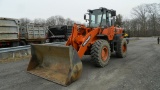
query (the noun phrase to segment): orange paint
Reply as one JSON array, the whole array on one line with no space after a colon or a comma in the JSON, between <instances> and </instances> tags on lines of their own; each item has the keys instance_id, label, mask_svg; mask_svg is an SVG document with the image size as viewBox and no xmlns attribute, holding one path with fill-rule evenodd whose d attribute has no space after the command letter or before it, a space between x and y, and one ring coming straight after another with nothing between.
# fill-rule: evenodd
<instances>
[{"instance_id":1,"label":"orange paint","mask_svg":"<svg viewBox=\"0 0 160 90\"><path fill-rule=\"evenodd\" d=\"M118 28L113 26L106 28L103 30L102 31L100 27L94 28L88 28L83 25L75 24L74 25L72 29L72 33L68 39L68 40L66 44L67 46L72 45L77 51L80 58L82 58L82 57L84 54L92 44L94 44L97 39L98 39L97 35L100 34L102 34L108 37L108 40L113 40L115 34L122 34L122 30L123 32L122 28Z\"/></svg>"}]
</instances>

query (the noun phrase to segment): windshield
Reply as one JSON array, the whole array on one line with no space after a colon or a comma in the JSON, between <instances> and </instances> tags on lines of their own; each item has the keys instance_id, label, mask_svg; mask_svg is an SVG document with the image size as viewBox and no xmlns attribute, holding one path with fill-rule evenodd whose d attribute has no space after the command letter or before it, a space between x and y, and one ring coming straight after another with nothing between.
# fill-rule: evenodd
<instances>
[{"instance_id":1,"label":"windshield","mask_svg":"<svg viewBox=\"0 0 160 90\"><path fill-rule=\"evenodd\" d=\"M98 27L99 26L101 22L101 17L102 19L102 23L102 25L106 25L106 13L103 14L103 19L102 16L102 14L101 10L96 10L94 11L92 12L94 13L90 13L90 27Z\"/></svg>"}]
</instances>

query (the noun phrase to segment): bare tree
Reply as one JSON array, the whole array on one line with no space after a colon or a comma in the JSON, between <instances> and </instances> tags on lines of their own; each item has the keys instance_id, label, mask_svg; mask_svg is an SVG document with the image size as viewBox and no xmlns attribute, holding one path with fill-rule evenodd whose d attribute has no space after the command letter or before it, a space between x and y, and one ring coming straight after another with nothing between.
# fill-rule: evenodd
<instances>
[{"instance_id":1,"label":"bare tree","mask_svg":"<svg viewBox=\"0 0 160 90\"><path fill-rule=\"evenodd\" d=\"M148 26L149 30L152 30L152 35L154 35L155 36L158 29L159 29L158 25L159 27L158 23L159 25L158 21L158 17L160 13L160 11L159 7L160 7L157 3L152 3L154 4L147 4L146 7L148 11L148 18L149 16L148 24L149 28Z\"/></svg>"},{"instance_id":2,"label":"bare tree","mask_svg":"<svg viewBox=\"0 0 160 90\"><path fill-rule=\"evenodd\" d=\"M45 20L40 18L36 18L35 20L34 18L34 25L40 25L44 26L46 23L46 21Z\"/></svg>"},{"instance_id":3,"label":"bare tree","mask_svg":"<svg viewBox=\"0 0 160 90\"><path fill-rule=\"evenodd\" d=\"M65 25L65 19L61 16L57 15L56 17L55 15L56 25Z\"/></svg>"},{"instance_id":4,"label":"bare tree","mask_svg":"<svg viewBox=\"0 0 160 90\"><path fill-rule=\"evenodd\" d=\"M116 21L115 24L121 26L122 26L122 15L118 14L116 17Z\"/></svg>"},{"instance_id":5,"label":"bare tree","mask_svg":"<svg viewBox=\"0 0 160 90\"><path fill-rule=\"evenodd\" d=\"M57 25L65 25L65 20L62 16L56 15L58 16L53 16L49 17L46 21L46 23L48 26Z\"/></svg>"},{"instance_id":6,"label":"bare tree","mask_svg":"<svg viewBox=\"0 0 160 90\"><path fill-rule=\"evenodd\" d=\"M56 25L56 21L55 16L53 16L49 17L46 21L46 25L48 26L51 26Z\"/></svg>"},{"instance_id":7,"label":"bare tree","mask_svg":"<svg viewBox=\"0 0 160 90\"><path fill-rule=\"evenodd\" d=\"M18 19L20 20L20 25L23 25L21 26L29 24L31 21L30 19L26 18L22 18Z\"/></svg>"},{"instance_id":8,"label":"bare tree","mask_svg":"<svg viewBox=\"0 0 160 90\"><path fill-rule=\"evenodd\" d=\"M146 4L140 5L132 9L132 15L135 16L131 19L126 21L123 21L123 24L125 25L123 25L126 29L127 31L128 29L131 34L131 36L151 36L160 35L160 28L159 30L160 26L160 4L152 3L154 4Z\"/></svg>"},{"instance_id":9,"label":"bare tree","mask_svg":"<svg viewBox=\"0 0 160 90\"><path fill-rule=\"evenodd\" d=\"M145 4L141 5L140 5L132 9L132 14L136 17L134 18L138 20L137 24L138 22L140 25L140 27L143 32L143 36L146 36L147 22L147 16L148 12L147 14L147 9Z\"/></svg>"},{"instance_id":10,"label":"bare tree","mask_svg":"<svg viewBox=\"0 0 160 90\"><path fill-rule=\"evenodd\" d=\"M75 22L69 18L67 18L66 21L66 25L70 25L70 26L74 24Z\"/></svg>"}]
</instances>

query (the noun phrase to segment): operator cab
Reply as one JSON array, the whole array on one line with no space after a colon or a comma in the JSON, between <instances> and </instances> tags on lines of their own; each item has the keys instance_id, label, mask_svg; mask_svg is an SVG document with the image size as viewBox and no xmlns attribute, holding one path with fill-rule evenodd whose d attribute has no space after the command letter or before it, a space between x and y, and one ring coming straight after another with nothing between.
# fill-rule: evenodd
<instances>
[{"instance_id":1,"label":"operator cab","mask_svg":"<svg viewBox=\"0 0 160 90\"><path fill-rule=\"evenodd\" d=\"M86 19L86 15L85 13L84 18L87 22L87 20L89 21L89 27L93 28L97 27L106 28L104 27L109 27L113 25L114 25L115 21L116 17L115 19L116 13L116 11L114 10L110 10L106 8L98 8L100 9L88 10L89 13L86 13L89 15L89 19L88 19Z\"/></svg>"}]
</instances>

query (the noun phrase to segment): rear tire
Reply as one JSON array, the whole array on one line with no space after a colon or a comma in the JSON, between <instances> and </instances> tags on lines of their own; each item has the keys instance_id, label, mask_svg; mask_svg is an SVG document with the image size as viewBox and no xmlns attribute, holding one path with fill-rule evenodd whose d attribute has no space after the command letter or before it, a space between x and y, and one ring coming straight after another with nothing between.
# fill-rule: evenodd
<instances>
[{"instance_id":1,"label":"rear tire","mask_svg":"<svg viewBox=\"0 0 160 90\"><path fill-rule=\"evenodd\" d=\"M127 51L127 42L125 38L121 39L118 43L117 41L117 47L116 56L122 58L126 57Z\"/></svg>"},{"instance_id":2,"label":"rear tire","mask_svg":"<svg viewBox=\"0 0 160 90\"><path fill-rule=\"evenodd\" d=\"M91 50L91 54L92 60L95 65L95 66L102 67L106 66L108 64L110 57L111 54L110 49L109 43L105 40L98 40L92 45Z\"/></svg>"}]
</instances>

